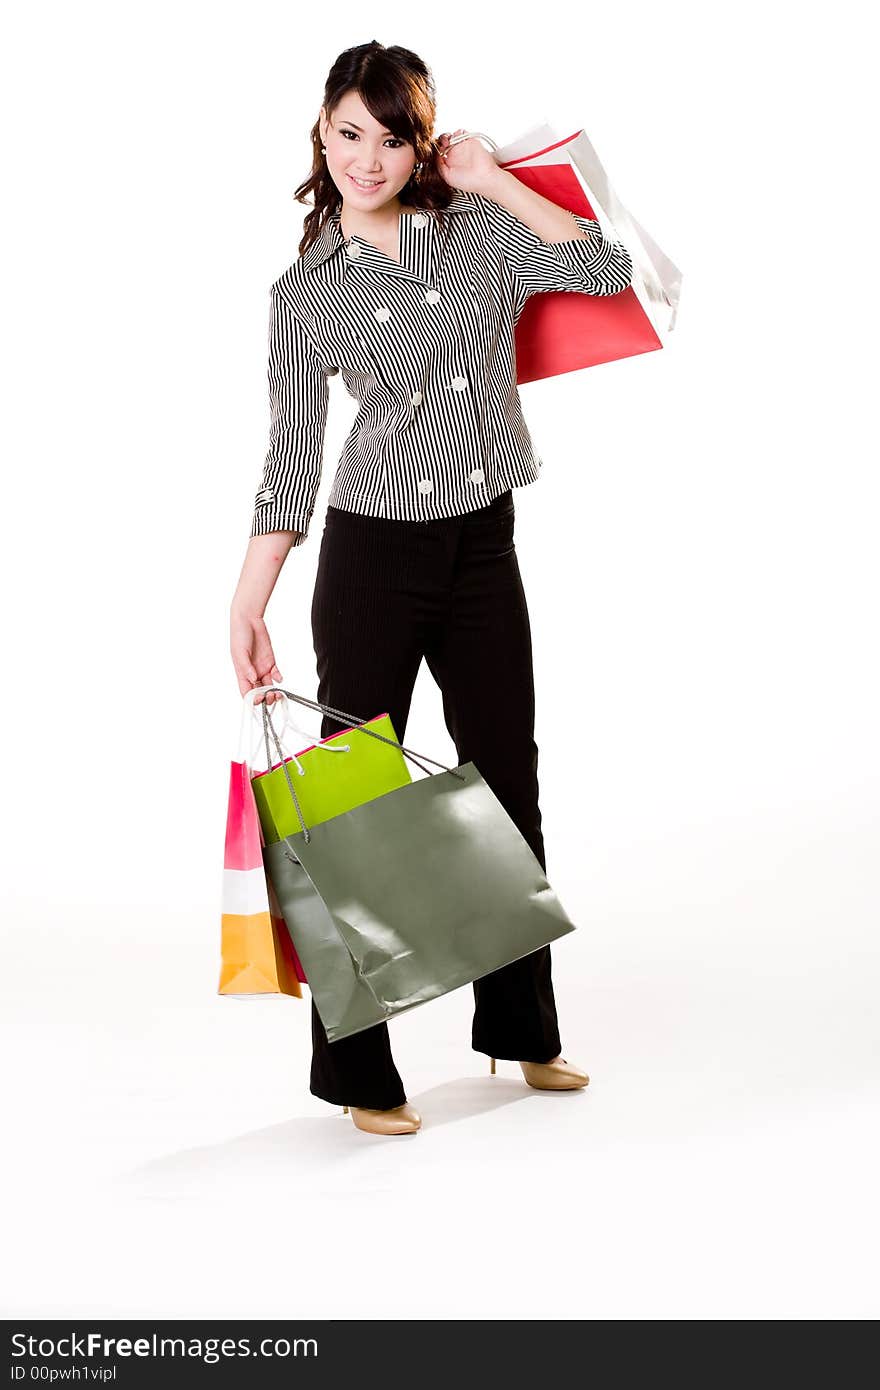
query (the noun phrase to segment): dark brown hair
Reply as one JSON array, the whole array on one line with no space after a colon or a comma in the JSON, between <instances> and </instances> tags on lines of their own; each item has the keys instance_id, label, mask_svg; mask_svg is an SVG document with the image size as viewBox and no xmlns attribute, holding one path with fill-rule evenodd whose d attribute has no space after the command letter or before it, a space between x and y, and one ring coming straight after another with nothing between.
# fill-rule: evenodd
<instances>
[{"instance_id":1,"label":"dark brown hair","mask_svg":"<svg viewBox=\"0 0 880 1390\"><path fill-rule=\"evenodd\" d=\"M427 65L413 52L397 45L387 48L376 40L343 51L332 65L324 89L323 105L329 119L345 93L354 89L374 118L397 137L413 145L418 168L399 194L402 205L418 205L441 215L452 199L454 190L437 170L439 147L434 137L435 97L433 80ZM311 131L313 162L311 174L293 191L295 200L305 203L307 194L313 193L313 206L304 220L304 233L299 245L300 256L318 238L330 214L341 204L341 196L331 177L321 150L320 123L318 119Z\"/></svg>"}]
</instances>

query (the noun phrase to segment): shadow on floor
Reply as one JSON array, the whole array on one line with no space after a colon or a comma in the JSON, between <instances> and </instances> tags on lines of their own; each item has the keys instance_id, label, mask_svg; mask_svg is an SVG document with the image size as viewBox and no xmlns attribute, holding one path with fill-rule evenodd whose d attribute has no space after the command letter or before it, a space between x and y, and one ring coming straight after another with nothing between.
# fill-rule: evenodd
<instances>
[{"instance_id":1,"label":"shadow on floor","mask_svg":"<svg viewBox=\"0 0 880 1390\"><path fill-rule=\"evenodd\" d=\"M579 1103L585 1091L541 1092L528 1088L522 1081L497 1075L477 1078L470 1076L454 1079L407 1097L422 1116L422 1130L410 1135L374 1135L358 1130L340 1107L327 1105L326 1115L299 1117L218 1142L174 1152L121 1172L116 1179L117 1191L162 1200L189 1199L199 1191L206 1196L227 1189L229 1182L296 1177L301 1180L306 1170L311 1184L315 1178L327 1178L327 1164L338 1160L342 1164L365 1151L365 1147L411 1144L428 1138L438 1127L475 1119L514 1104ZM359 1190L363 1192L363 1175L359 1174ZM338 1170L334 1170L334 1182L339 1180Z\"/></svg>"}]
</instances>

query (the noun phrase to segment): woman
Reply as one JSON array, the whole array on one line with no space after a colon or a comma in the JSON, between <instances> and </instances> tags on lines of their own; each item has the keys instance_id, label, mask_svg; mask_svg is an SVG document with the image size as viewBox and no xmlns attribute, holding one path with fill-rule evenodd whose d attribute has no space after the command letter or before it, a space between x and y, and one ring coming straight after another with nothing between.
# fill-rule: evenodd
<instances>
[{"instance_id":1,"label":"woman","mask_svg":"<svg viewBox=\"0 0 880 1390\"><path fill-rule=\"evenodd\" d=\"M311 611L321 702L367 719L387 710L403 743L413 688L423 657L442 691L444 716L460 762L473 761L546 870L539 809L530 624L514 544L513 488L535 481L540 469L522 414L515 383L514 326L530 294L549 290L613 295L631 283L632 262L622 245L604 240L598 223L555 206L499 167L478 139L434 138L434 90L429 70L414 52L373 42L343 52L331 68L313 137L314 169L295 195L314 194L297 260L272 286L269 343L270 437L247 553L231 609L231 652L242 695L255 685L281 681L263 614L288 551L305 541L321 477L329 376L339 372L360 407L340 459L329 499ZM587 1086L588 1075L561 1056L548 946L474 982L473 1049L519 1062L526 1082L543 1090ZM380 1133L410 1133L421 1126L392 1058L386 1023L330 1044L313 1000L311 1093L348 1108L359 1129ZM325 715L322 738L339 732L339 723Z\"/></svg>"}]
</instances>

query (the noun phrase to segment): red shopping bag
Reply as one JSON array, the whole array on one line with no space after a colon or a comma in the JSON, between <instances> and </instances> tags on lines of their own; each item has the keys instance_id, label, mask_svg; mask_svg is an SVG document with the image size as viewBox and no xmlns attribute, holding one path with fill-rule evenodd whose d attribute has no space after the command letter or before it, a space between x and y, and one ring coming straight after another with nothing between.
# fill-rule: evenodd
<instances>
[{"instance_id":1,"label":"red shopping bag","mask_svg":"<svg viewBox=\"0 0 880 1390\"><path fill-rule=\"evenodd\" d=\"M663 348L659 331L672 331L678 304L682 275L621 203L583 129L561 139L550 125L541 125L494 153L497 163L547 199L573 213L600 221L604 234L624 243L634 262L633 285L611 296L550 292L530 297L515 328L517 384L524 383Z\"/></svg>"}]
</instances>

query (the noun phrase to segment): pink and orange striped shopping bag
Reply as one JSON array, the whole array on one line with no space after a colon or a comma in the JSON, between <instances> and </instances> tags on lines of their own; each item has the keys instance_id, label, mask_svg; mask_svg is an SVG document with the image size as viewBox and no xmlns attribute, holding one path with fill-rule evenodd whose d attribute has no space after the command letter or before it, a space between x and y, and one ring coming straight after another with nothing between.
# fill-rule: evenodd
<instances>
[{"instance_id":1,"label":"pink and orange striped shopping bag","mask_svg":"<svg viewBox=\"0 0 880 1390\"><path fill-rule=\"evenodd\" d=\"M266 875L262 853L263 837L251 782L251 771L245 760L231 762L224 862L221 925L221 969L218 993L231 996L248 996L280 994L302 998L300 983L305 977Z\"/></svg>"}]
</instances>

